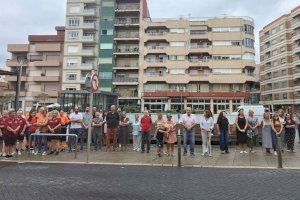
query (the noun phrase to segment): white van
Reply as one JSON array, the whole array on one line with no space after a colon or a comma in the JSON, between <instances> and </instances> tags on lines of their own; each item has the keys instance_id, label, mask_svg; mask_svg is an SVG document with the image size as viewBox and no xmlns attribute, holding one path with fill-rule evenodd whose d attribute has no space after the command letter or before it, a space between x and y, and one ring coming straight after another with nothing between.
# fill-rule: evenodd
<instances>
[{"instance_id":1,"label":"white van","mask_svg":"<svg viewBox=\"0 0 300 200\"><path fill-rule=\"evenodd\" d=\"M242 105L244 106L239 106L232 114L232 115L237 116L239 111L239 110L243 109L244 111L244 113L247 117L249 110L253 110L254 111L254 115L257 116L262 117L265 111L265 107L262 105Z\"/></svg>"}]
</instances>

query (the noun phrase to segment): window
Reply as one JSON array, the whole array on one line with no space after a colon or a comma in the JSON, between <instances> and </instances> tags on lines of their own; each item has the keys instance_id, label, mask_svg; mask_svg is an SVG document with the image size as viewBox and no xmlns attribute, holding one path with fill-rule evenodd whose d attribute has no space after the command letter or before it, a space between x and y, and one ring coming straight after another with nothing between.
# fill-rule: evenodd
<instances>
[{"instance_id":1,"label":"window","mask_svg":"<svg viewBox=\"0 0 300 200\"><path fill-rule=\"evenodd\" d=\"M103 30L101 31L101 35L113 35L113 29L106 29L108 30Z\"/></svg>"},{"instance_id":2,"label":"window","mask_svg":"<svg viewBox=\"0 0 300 200\"><path fill-rule=\"evenodd\" d=\"M280 50L281 54L283 52L285 52L285 47L281 47Z\"/></svg>"},{"instance_id":3,"label":"window","mask_svg":"<svg viewBox=\"0 0 300 200\"><path fill-rule=\"evenodd\" d=\"M283 82L282 83L282 88L286 88L287 86L287 82L285 81Z\"/></svg>"},{"instance_id":4,"label":"window","mask_svg":"<svg viewBox=\"0 0 300 200\"><path fill-rule=\"evenodd\" d=\"M243 45L246 47L250 48L254 48L254 40L253 39L245 38L243 41Z\"/></svg>"},{"instance_id":5,"label":"window","mask_svg":"<svg viewBox=\"0 0 300 200\"><path fill-rule=\"evenodd\" d=\"M286 58L282 58L281 60L281 64L285 64L286 62Z\"/></svg>"},{"instance_id":6,"label":"window","mask_svg":"<svg viewBox=\"0 0 300 200\"><path fill-rule=\"evenodd\" d=\"M243 60L255 60L255 55L252 53L247 53L243 54Z\"/></svg>"},{"instance_id":7,"label":"window","mask_svg":"<svg viewBox=\"0 0 300 200\"><path fill-rule=\"evenodd\" d=\"M72 19L69 19L69 26L79 26L80 20L76 18Z\"/></svg>"},{"instance_id":8,"label":"window","mask_svg":"<svg viewBox=\"0 0 300 200\"><path fill-rule=\"evenodd\" d=\"M100 72L100 79L112 79L112 72Z\"/></svg>"},{"instance_id":9,"label":"window","mask_svg":"<svg viewBox=\"0 0 300 200\"><path fill-rule=\"evenodd\" d=\"M77 74L66 74L66 80L73 81L77 80Z\"/></svg>"},{"instance_id":10,"label":"window","mask_svg":"<svg viewBox=\"0 0 300 200\"><path fill-rule=\"evenodd\" d=\"M283 30L284 28L284 24L281 24L279 27L280 30Z\"/></svg>"},{"instance_id":11,"label":"window","mask_svg":"<svg viewBox=\"0 0 300 200\"><path fill-rule=\"evenodd\" d=\"M282 95L283 99L287 99L287 93L283 93Z\"/></svg>"},{"instance_id":12,"label":"window","mask_svg":"<svg viewBox=\"0 0 300 200\"><path fill-rule=\"evenodd\" d=\"M113 44L111 43L101 43L100 45L100 49L113 49Z\"/></svg>"},{"instance_id":13,"label":"window","mask_svg":"<svg viewBox=\"0 0 300 200\"><path fill-rule=\"evenodd\" d=\"M170 33L179 33L180 34L185 33L185 29L170 29Z\"/></svg>"},{"instance_id":14,"label":"window","mask_svg":"<svg viewBox=\"0 0 300 200\"><path fill-rule=\"evenodd\" d=\"M217 69L213 69L213 73L216 74L230 74L231 73L231 69L226 68L228 69L225 68L215 68Z\"/></svg>"},{"instance_id":15,"label":"window","mask_svg":"<svg viewBox=\"0 0 300 200\"><path fill-rule=\"evenodd\" d=\"M69 67L73 66L77 66L78 62L78 59L76 58L68 58L67 61L67 66Z\"/></svg>"},{"instance_id":16,"label":"window","mask_svg":"<svg viewBox=\"0 0 300 200\"><path fill-rule=\"evenodd\" d=\"M241 44L241 42L239 41L232 41L231 44L233 46L240 46Z\"/></svg>"},{"instance_id":17,"label":"window","mask_svg":"<svg viewBox=\"0 0 300 200\"><path fill-rule=\"evenodd\" d=\"M73 31L69 31L71 32L68 32L68 39L71 40L77 40L78 38L79 32L75 31L77 32Z\"/></svg>"},{"instance_id":18,"label":"window","mask_svg":"<svg viewBox=\"0 0 300 200\"><path fill-rule=\"evenodd\" d=\"M68 46L67 49L68 53L77 53L79 51L79 47L74 45L75 46L71 45L73 46Z\"/></svg>"},{"instance_id":19,"label":"window","mask_svg":"<svg viewBox=\"0 0 300 200\"><path fill-rule=\"evenodd\" d=\"M173 47L184 47L185 46L185 42L170 42L170 46Z\"/></svg>"},{"instance_id":20,"label":"window","mask_svg":"<svg viewBox=\"0 0 300 200\"><path fill-rule=\"evenodd\" d=\"M280 36L280 42L284 41L285 39L285 35L281 35L283 36Z\"/></svg>"},{"instance_id":21,"label":"window","mask_svg":"<svg viewBox=\"0 0 300 200\"><path fill-rule=\"evenodd\" d=\"M252 34L253 36L254 32L254 27L250 25L246 24L245 24L243 28L245 33L250 34Z\"/></svg>"},{"instance_id":22,"label":"window","mask_svg":"<svg viewBox=\"0 0 300 200\"><path fill-rule=\"evenodd\" d=\"M76 91L76 88L70 87L72 88L66 88L66 91Z\"/></svg>"},{"instance_id":23,"label":"window","mask_svg":"<svg viewBox=\"0 0 300 200\"><path fill-rule=\"evenodd\" d=\"M276 29L274 29L276 28L272 29L271 34L275 34L276 33Z\"/></svg>"},{"instance_id":24,"label":"window","mask_svg":"<svg viewBox=\"0 0 300 200\"><path fill-rule=\"evenodd\" d=\"M112 64L112 58L100 58L99 61L100 64Z\"/></svg>"},{"instance_id":25,"label":"window","mask_svg":"<svg viewBox=\"0 0 300 200\"><path fill-rule=\"evenodd\" d=\"M170 72L170 74L178 75L179 74L185 74L185 69L171 69Z\"/></svg>"},{"instance_id":26,"label":"window","mask_svg":"<svg viewBox=\"0 0 300 200\"><path fill-rule=\"evenodd\" d=\"M113 21L113 16L102 16L101 20L104 21Z\"/></svg>"},{"instance_id":27,"label":"window","mask_svg":"<svg viewBox=\"0 0 300 200\"><path fill-rule=\"evenodd\" d=\"M78 5L74 6L70 6L69 9L69 13L80 13L80 6Z\"/></svg>"},{"instance_id":28,"label":"window","mask_svg":"<svg viewBox=\"0 0 300 200\"><path fill-rule=\"evenodd\" d=\"M114 1L108 0L103 0L102 3L102 7L114 7L115 3L114 5Z\"/></svg>"},{"instance_id":29,"label":"window","mask_svg":"<svg viewBox=\"0 0 300 200\"><path fill-rule=\"evenodd\" d=\"M286 70L282 70L282 74L283 76L287 75L287 70L285 69Z\"/></svg>"},{"instance_id":30,"label":"window","mask_svg":"<svg viewBox=\"0 0 300 200\"><path fill-rule=\"evenodd\" d=\"M181 61L185 60L185 57L187 56L181 55L170 55L170 60L175 61Z\"/></svg>"}]
</instances>

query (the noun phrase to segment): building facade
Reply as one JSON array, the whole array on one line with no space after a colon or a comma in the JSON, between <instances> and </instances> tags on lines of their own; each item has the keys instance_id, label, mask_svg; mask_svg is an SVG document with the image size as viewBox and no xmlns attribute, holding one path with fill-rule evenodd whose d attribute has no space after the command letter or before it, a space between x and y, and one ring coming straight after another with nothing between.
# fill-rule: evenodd
<instances>
[{"instance_id":1,"label":"building facade","mask_svg":"<svg viewBox=\"0 0 300 200\"><path fill-rule=\"evenodd\" d=\"M11 54L11 58L6 63L7 67L12 71L21 70L20 102L22 109L28 111L39 102L46 105L58 102L58 95L61 88L61 84L62 70L64 34L65 30L64 27L56 27L57 35L29 35L28 38L29 44L9 44L7 49ZM17 80L16 76L6 76L5 79L9 85L9 89L4 93L15 95Z\"/></svg>"},{"instance_id":2,"label":"building facade","mask_svg":"<svg viewBox=\"0 0 300 200\"><path fill-rule=\"evenodd\" d=\"M260 50L261 72L261 103L274 109L281 108L299 108L300 100L300 6L298 6L289 13L280 17L263 28L260 32Z\"/></svg>"}]
</instances>

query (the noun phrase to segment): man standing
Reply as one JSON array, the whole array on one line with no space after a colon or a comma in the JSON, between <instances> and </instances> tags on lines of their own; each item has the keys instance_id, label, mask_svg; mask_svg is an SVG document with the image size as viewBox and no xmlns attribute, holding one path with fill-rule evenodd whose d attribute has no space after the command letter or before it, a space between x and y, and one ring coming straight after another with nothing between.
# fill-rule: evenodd
<instances>
[{"instance_id":1,"label":"man standing","mask_svg":"<svg viewBox=\"0 0 300 200\"><path fill-rule=\"evenodd\" d=\"M89 124L92 123L92 117L89 112L89 107L86 107L85 112L82 116L82 122L81 137L80 136L81 140L80 139L81 146L80 150L84 150L83 149L84 140L87 139L88 133Z\"/></svg>"},{"instance_id":2,"label":"man standing","mask_svg":"<svg viewBox=\"0 0 300 200\"><path fill-rule=\"evenodd\" d=\"M187 155L187 144L189 141L190 147L190 155L193 156L194 156L195 135L195 133L196 117L191 113L191 109L192 108L188 107L186 109L186 114L183 114L180 120L182 124L184 127L183 131L184 147L184 151L183 155Z\"/></svg>"},{"instance_id":3,"label":"man standing","mask_svg":"<svg viewBox=\"0 0 300 200\"><path fill-rule=\"evenodd\" d=\"M103 131L103 123L104 125L103 119L100 113L98 112L95 113L95 118L93 118L92 125L92 136L94 143L95 149L96 151L100 149L100 151L102 147Z\"/></svg>"},{"instance_id":4,"label":"man standing","mask_svg":"<svg viewBox=\"0 0 300 200\"><path fill-rule=\"evenodd\" d=\"M37 115L37 124L39 133L43 134L44 133L48 133L48 125L47 127L48 121L47 113L45 109L46 108L41 107L39 112ZM39 151L43 156L47 155L48 147L48 141L46 136L38 136L37 139L38 147L38 151L34 154L37 155Z\"/></svg>"},{"instance_id":5,"label":"man standing","mask_svg":"<svg viewBox=\"0 0 300 200\"><path fill-rule=\"evenodd\" d=\"M141 149L141 153L144 153L145 151L145 141L147 144L147 153L151 152L150 151L151 135L150 130L151 132L151 127L152 121L151 117L149 115L148 111L144 111L144 115L141 119L141 130L142 136Z\"/></svg>"},{"instance_id":6,"label":"man standing","mask_svg":"<svg viewBox=\"0 0 300 200\"><path fill-rule=\"evenodd\" d=\"M119 113L116 112L116 108L115 105L112 105L111 107L111 111L107 114L106 118L107 126L106 146L106 151L110 150L110 144L112 138L113 140L113 150L115 151L117 147L117 131L120 119Z\"/></svg>"},{"instance_id":7,"label":"man standing","mask_svg":"<svg viewBox=\"0 0 300 200\"><path fill-rule=\"evenodd\" d=\"M5 151L6 155L5 158L8 159L14 156L12 155L14 146L15 146L16 140L17 135L20 128L19 121L17 118L16 112L14 111L10 111L9 114L9 118L5 121L6 123L5 125L6 131L4 139L5 143Z\"/></svg>"},{"instance_id":8,"label":"man standing","mask_svg":"<svg viewBox=\"0 0 300 200\"><path fill-rule=\"evenodd\" d=\"M80 135L81 137L80 131L81 133L82 126L82 122L83 118L81 113L79 113L79 111L78 107L75 107L74 112L73 111L70 115L70 123L71 121L70 130L70 134L76 134L78 136L78 140L81 140ZM69 137L68 141L69 145L68 143L69 148L69 152L76 150L77 152L77 149L75 149L75 138L73 137ZM83 148L83 143L81 143L81 148Z\"/></svg>"},{"instance_id":9,"label":"man standing","mask_svg":"<svg viewBox=\"0 0 300 200\"><path fill-rule=\"evenodd\" d=\"M2 152L4 145L4 138L6 134L6 130L7 131L5 127L6 122L8 119L8 111L4 110L2 114L2 118L0 115L0 158L1 156L5 157L7 155L3 152Z\"/></svg>"}]
</instances>

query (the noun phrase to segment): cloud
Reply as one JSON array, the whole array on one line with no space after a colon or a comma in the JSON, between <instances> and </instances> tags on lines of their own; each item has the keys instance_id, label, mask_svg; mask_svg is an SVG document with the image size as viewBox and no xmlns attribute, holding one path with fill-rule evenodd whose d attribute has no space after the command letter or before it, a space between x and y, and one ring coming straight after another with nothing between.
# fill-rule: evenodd
<instances>
[{"instance_id":1,"label":"cloud","mask_svg":"<svg viewBox=\"0 0 300 200\"><path fill-rule=\"evenodd\" d=\"M151 17L156 18L175 18L183 16L202 17L210 17L221 16L224 14L231 16L249 16L255 19L256 46L257 58L259 53L258 42L258 32L261 28L282 15L289 12L295 7L300 4L300 0L148 0L148 3ZM54 34L55 32L54 27L58 25L65 25L65 20L66 0L1 0L0 31L0 66L4 63L6 59L10 57L9 53L6 52L6 46L10 43L26 43L29 34Z\"/></svg>"}]
</instances>

